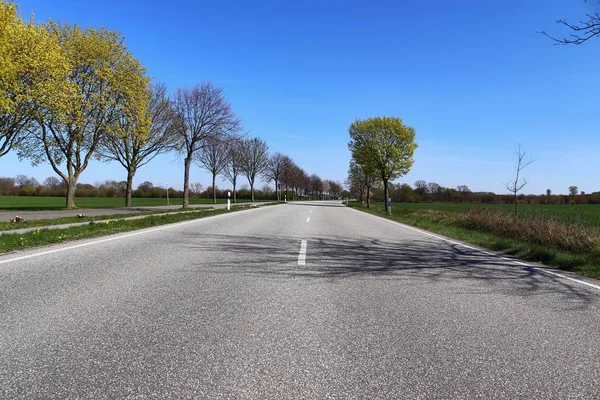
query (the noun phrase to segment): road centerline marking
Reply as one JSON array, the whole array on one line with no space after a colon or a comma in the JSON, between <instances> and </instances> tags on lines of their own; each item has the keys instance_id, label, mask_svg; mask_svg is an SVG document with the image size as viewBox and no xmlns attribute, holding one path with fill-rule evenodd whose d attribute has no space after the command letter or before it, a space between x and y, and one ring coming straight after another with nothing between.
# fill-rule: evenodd
<instances>
[{"instance_id":1,"label":"road centerline marking","mask_svg":"<svg viewBox=\"0 0 600 400\"><path fill-rule=\"evenodd\" d=\"M298 265L301 266L305 266L306 264L306 256L307 242L306 240L302 240L299 252L298 259Z\"/></svg>"}]
</instances>

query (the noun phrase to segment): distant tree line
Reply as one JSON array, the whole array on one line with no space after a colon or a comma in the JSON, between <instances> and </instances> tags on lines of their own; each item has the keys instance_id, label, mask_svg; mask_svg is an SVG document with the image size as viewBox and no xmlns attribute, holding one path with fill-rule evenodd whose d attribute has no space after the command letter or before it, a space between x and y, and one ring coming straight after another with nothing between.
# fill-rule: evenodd
<instances>
[{"instance_id":1,"label":"distant tree line","mask_svg":"<svg viewBox=\"0 0 600 400\"><path fill-rule=\"evenodd\" d=\"M491 192L472 192L467 185L460 185L455 188L444 187L434 182L427 182L419 179L412 186L406 183L394 184L389 185L390 196L394 202L420 203L426 202L506 203L507 204L514 203L514 194L498 194ZM518 202L526 204L600 204L600 192L587 193L578 191L577 186L569 186L569 194L554 194L548 189L545 194L536 195L532 194L522 194L517 197ZM350 195L360 201L366 202L367 197L366 186L355 183L350 189ZM384 191L382 185L371 185L370 196L372 201L384 201Z\"/></svg>"},{"instance_id":2,"label":"distant tree line","mask_svg":"<svg viewBox=\"0 0 600 400\"><path fill-rule=\"evenodd\" d=\"M323 180L316 174L309 176L300 169L296 170L297 176L285 170L284 174L278 183L279 191L274 190L274 186L266 184L252 192L249 185L245 183L241 184L236 190L236 199L251 200L253 193L256 200L270 200L333 199L348 198L351 194L344 189L341 183L329 180ZM62 197L66 196L67 186L65 182L53 176L49 176L41 183L34 178L24 175L18 175L14 178L0 177L0 196L49 196ZM83 183L78 183L76 187L76 193L78 197L122 197L126 195L127 181L106 180L95 184ZM204 186L199 181L190 184L189 198L227 198L227 193L232 191L232 187L220 187ZM166 186L145 181L140 184L131 193L133 198L166 198ZM169 198L183 198L183 191L169 187ZM286 177L288 182L286 187L285 181Z\"/></svg>"},{"instance_id":3,"label":"distant tree line","mask_svg":"<svg viewBox=\"0 0 600 400\"><path fill-rule=\"evenodd\" d=\"M21 160L29 160L32 164L49 163L61 184L13 185L4 178L4 193L61 195L66 197L66 208L75 207L75 194L82 196L108 193L125 197L125 206L131 206L131 198L143 193L159 194L160 188L149 190L133 189L133 180L138 170L162 153L174 152L182 158L184 167L182 198L184 207L188 207L191 190L190 168L195 163L212 173L212 200L217 198L216 178L221 175L231 182L234 202L238 196L237 188L241 180L248 183L251 200L255 200L257 179L272 180L276 199L289 195L291 199L337 197L341 194L341 185L306 173L288 157L278 153L269 156L268 145L258 137L247 138L242 132L242 125L220 88L209 82L203 82L190 87L177 88L172 96L168 96L166 86L150 80L145 69L127 48L120 33L103 28L85 28L75 25L50 22L39 25L22 20L15 3L0 0L0 102L0 157L14 150ZM78 183L81 175L92 159L118 162L126 170L125 179L116 187L107 188ZM173 197L179 197L179 192L173 191Z\"/></svg>"}]
</instances>

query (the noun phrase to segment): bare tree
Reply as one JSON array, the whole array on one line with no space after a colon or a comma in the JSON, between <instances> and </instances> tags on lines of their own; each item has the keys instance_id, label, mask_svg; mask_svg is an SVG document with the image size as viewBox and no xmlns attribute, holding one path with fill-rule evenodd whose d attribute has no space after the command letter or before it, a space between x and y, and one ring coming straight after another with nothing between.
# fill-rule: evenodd
<instances>
[{"instance_id":1,"label":"bare tree","mask_svg":"<svg viewBox=\"0 0 600 400\"><path fill-rule=\"evenodd\" d=\"M190 185L191 191L194 195L198 196L202 193L203 189L203 185L199 182L195 182Z\"/></svg>"},{"instance_id":2,"label":"bare tree","mask_svg":"<svg viewBox=\"0 0 600 400\"><path fill-rule=\"evenodd\" d=\"M529 181L520 177L520 174L523 169L532 163L537 160L526 157L526 152L519 143L518 151L516 152L517 160L515 164L516 175L514 180L511 181L506 184L507 189L514 195L515 211L515 218L518 214L518 201L517 194Z\"/></svg>"},{"instance_id":3,"label":"bare tree","mask_svg":"<svg viewBox=\"0 0 600 400\"><path fill-rule=\"evenodd\" d=\"M285 197L287 200L288 193L288 189L293 176L295 169L293 168L297 165L293 161L289 156L283 156L282 163L282 167L280 179L283 188L285 186Z\"/></svg>"},{"instance_id":4,"label":"bare tree","mask_svg":"<svg viewBox=\"0 0 600 400\"><path fill-rule=\"evenodd\" d=\"M267 143L258 138L252 138L250 139L245 139L242 149L242 158L241 169L244 175L247 177L251 192L251 201L254 202L254 186L256 177L262 175L268 166L268 148Z\"/></svg>"},{"instance_id":5,"label":"bare tree","mask_svg":"<svg viewBox=\"0 0 600 400\"><path fill-rule=\"evenodd\" d=\"M181 88L176 91L173 102L173 124L175 135L177 139L177 150L184 155L184 183L183 208L189 207L189 175L191 164L195 154L206 144L209 139L220 135L237 133L241 128L241 122L233 112L230 105L223 96L222 89L214 86L211 82L204 82L191 88Z\"/></svg>"},{"instance_id":6,"label":"bare tree","mask_svg":"<svg viewBox=\"0 0 600 400\"><path fill-rule=\"evenodd\" d=\"M198 162L207 170L212 174L212 182L213 204L216 204L216 176L221 173L226 166L228 159L228 139L226 138L213 137L208 139L205 145L201 148L196 157Z\"/></svg>"},{"instance_id":7,"label":"bare tree","mask_svg":"<svg viewBox=\"0 0 600 400\"><path fill-rule=\"evenodd\" d=\"M277 201L281 201L280 190L279 185L282 172L284 165L284 159L286 156L278 152L269 157L268 165L263 174L263 177L268 180L273 180L275 184L275 189L277 197Z\"/></svg>"},{"instance_id":8,"label":"bare tree","mask_svg":"<svg viewBox=\"0 0 600 400\"><path fill-rule=\"evenodd\" d=\"M311 194L316 195L317 199L318 199L323 189L323 184L322 180L319 175L313 173L310 177L310 182Z\"/></svg>"},{"instance_id":9,"label":"bare tree","mask_svg":"<svg viewBox=\"0 0 600 400\"><path fill-rule=\"evenodd\" d=\"M131 207L132 187L133 178L138 169L146 164L160 154L172 150L174 143L171 114L171 103L166 94L166 86L162 84L157 84L149 87L148 116L149 127L139 125L136 118L129 118L125 113L115 122L119 127L111 133L103 136L98 151L99 158L109 161L113 160L118 162L127 170L125 207Z\"/></svg>"},{"instance_id":10,"label":"bare tree","mask_svg":"<svg viewBox=\"0 0 600 400\"><path fill-rule=\"evenodd\" d=\"M57 177L53 176L48 176L43 182L43 186L50 188L56 188L60 187L62 182Z\"/></svg>"},{"instance_id":11,"label":"bare tree","mask_svg":"<svg viewBox=\"0 0 600 400\"><path fill-rule=\"evenodd\" d=\"M242 154L243 139L237 137L235 140L231 140L228 147L226 164L221 173L226 179L230 181L233 187L233 202L236 203L237 201L236 190L237 179L241 172Z\"/></svg>"},{"instance_id":12,"label":"bare tree","mask_svg":"<svg viewBox=\"0 0 600 400\"><path fill-rule=\"evenodd\" d=\"M428 187L427 182L426 182L423 180L417 180L414 184L415 188L415 192L422 195L428 193Z\"/></svg>"},{"instance_id":13,"label":"bare tree","mask_svg":"<svg viewBox=\"0 0 600 400\"><path fill-rule=\"evenodd\" d=\"M568 36L570 37L557 38L542 31L541 33L554 41L558 45L567 45L571 44L578 45L582 44L590 39L594 37L600 37L600 14L597 12L593 13L586 13L585 20L580 21L576 24L570 23L565 19L559 19L555 23L565 26L573 32ZM600 5L600 0L595 1ZM585 0L586 4L587 0Z\"/></svg>"}]
</instances>

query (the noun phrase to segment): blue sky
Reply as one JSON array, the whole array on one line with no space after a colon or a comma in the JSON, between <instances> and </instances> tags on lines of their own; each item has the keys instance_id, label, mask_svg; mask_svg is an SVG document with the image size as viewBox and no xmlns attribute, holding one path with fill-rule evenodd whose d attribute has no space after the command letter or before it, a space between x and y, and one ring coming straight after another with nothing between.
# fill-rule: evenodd
<instances>
[{"instance_id":1,"label":"blue sky","mask_svg":"<svg viewBox=\"0 0 600 400\"><path fill-rule=\"evenodd\" d=\"M402 117L405 123L415 127L419 146L411 172L397 181L411 184L420 179L451 187L464 184L477 191L506 192L505 183L513 176L514 155L519 142L536 161L523 172L530 182L524 193L544 193L548 187L555 193L566 193L571 184L586 192L600 191L598 152L600 147L598 97L600 86L600 38L579 46L556 46L536 31L545 30L560 36L569 32L553 22L562 16L576 21L599 5L578 0L430 1L421 0L389 1L192 1L105 0L101 1L25 0L17 2L24 16L33 12L37 21L53 20L116 30L123 34L127 45L157 81L164 82L171 91L207 80L221 86L247 131L267 141L271 151L285 152L309 173L318 173L322 178L344 181L350 156L347 147L349 125L356 119L385 115ZM134 185L146 180L182 188L183 166L174 154L160 157L138 171ZM31 175L41 181L53 173L48 165L32 168L27 161L19 162L13 154L0 158L0 176ZM126 171L116 163L93 163L82 175L79 182L92 183L106 179L124 180ZM196 165L191 172L191 180L209 185L209 175Z\"/></svg>"}]
</instances>

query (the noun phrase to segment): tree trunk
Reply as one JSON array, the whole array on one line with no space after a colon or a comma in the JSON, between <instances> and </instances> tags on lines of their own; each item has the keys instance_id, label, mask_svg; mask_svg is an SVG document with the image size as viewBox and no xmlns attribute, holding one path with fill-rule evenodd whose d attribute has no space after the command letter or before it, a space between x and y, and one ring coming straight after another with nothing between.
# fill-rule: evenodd
<instances>
[{"instance_id":1,"label":"tree trunk","mask_svg":"<svg viewBox=\"0 0 600 400\"><path fill-rule=\"evenodd\" d=\"M212 177L212 184L213 200L213 204L215 204L217 203L216 196L215 184L216 178L216 174L213 174Z\"/></svg>"},{"instance_id":2,"label":"tree trunk","mask_svg":"<svg viewBox=\"0 0 600 400\"><path fill-rule=\"evenodd\" d=\"M184 182L183 203L183 208L188 208L189 206L189 175L191 164L191 158L188 154L188 156L184 161Z\"/></svg>"},{"instance_id":3,"label":"tree trunk","mask_svg":"<svg viewBox=\"0 0 600 400\"><path fill-rule=\"evenodd\" d=\"M255 201L254 194L254 185L255 184L251 183L251 202L254 202Z\"/></svg>"},{"instance_id":4,"label":"tree trunk","mask_svg":"<svg viewBox=\"0 0 600 400\"><path fill-rule=\"evenodd\" d=\"M370 188L368 185L366 189L367 204L367 208L370 208Z\"/></svg>"},{"instance_id":5,"label":"tree trunk","mask_svg":"<svg viewBox=\"0 0 600 400\"><path fill-rule=\"evenodd\" d=\"M233 184L233 202L235 203L237 202L236 195L236 180L234 177Z\"/></svg>"},{"instance_id":6,"label":"tree trunk","mask_svg":"<svg viewBox=\"0 0 600 400\"><path fill-rule=\"evenodd\" d=\"M131 207L132 193L132 182L135 172L136 171L128 170L126 185L126 202L125 206L127 207Z\"/></svg>"},{"instance_id":7,"label":"tree trunk","mask_svg":"<svg viewBox=\"0 0 600 400\"><path fill-rule=\"evenodd\" d=\"M275 185L277 201L279 202L281 201L280 197L279 186L277 180L275 180Z\"/></svg>"},{"instance_id":8,"label":"tree trunk","mask_svg":"<svg viewBox=\"0 0 600 400\"><path fill-rule=\"evenodd\" d=\"M391 214L391 209L390 205L388 201L389 197L389 193L388 182L387 180L383 180L384 186L384 196L385 206L385 210L387 214Z\"/></svg>"},{"instance_id":9,"label":"tree trunk","mask_svg":"<svg viewBox=\"0 0 600 400\"><path fill-rule=\"evenodd\" d=\"M76 206L74 200L77 181L77 176L72 176L74 177L69 177L67 184L67 191L66 208L68 209L72 209Z\"/></svg>"}]
</instances>

